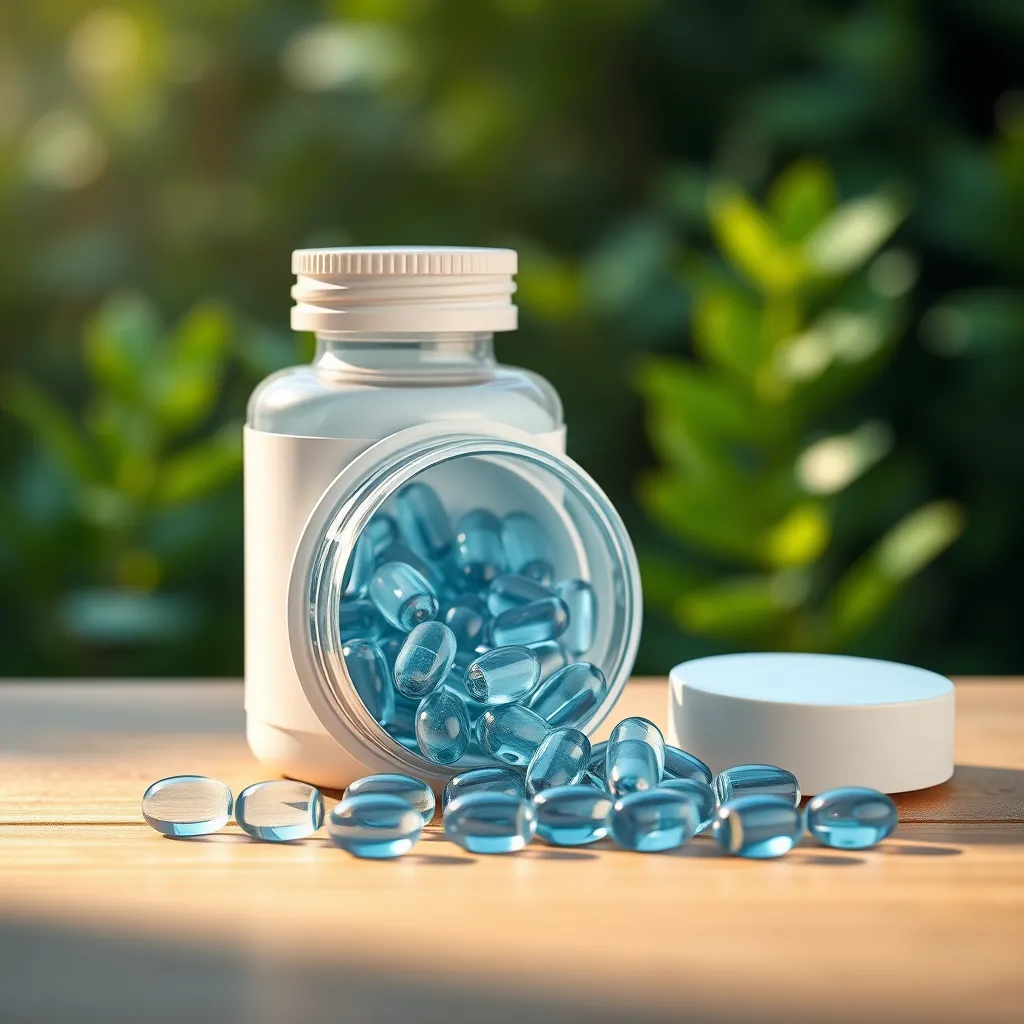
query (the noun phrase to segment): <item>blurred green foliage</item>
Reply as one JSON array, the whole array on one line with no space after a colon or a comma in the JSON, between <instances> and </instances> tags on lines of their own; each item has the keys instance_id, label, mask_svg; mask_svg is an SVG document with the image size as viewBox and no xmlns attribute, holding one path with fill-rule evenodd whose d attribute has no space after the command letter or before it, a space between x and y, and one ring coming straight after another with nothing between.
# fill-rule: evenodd
<instances>
[{"instance_id":1,"label":"blurred green foliage","mask_svg":"<svg viewBox=\"0 0 1024 1024\"><path fill-rule=\"evenodd\" d=\"M266 373L303 355L287 331L289 250L302 245L442 242L513 245L521 251L521 331L499 343L502 357L545 373L565 398L571 453L597 477L626 518L642 556L649 606L639 669L654 672L697 652L754 645L843 649L913 660L950 671L1019 671L1024 658L1016 580L1024 560L1024 127L1024 8L1013 0L780 0L776 3L646 0L39 0L0 7L0 301L5 323L0 391L0 674L221 674L241 671L241 520L237 436L248 390Z\"/></svg>"}]
</instances>

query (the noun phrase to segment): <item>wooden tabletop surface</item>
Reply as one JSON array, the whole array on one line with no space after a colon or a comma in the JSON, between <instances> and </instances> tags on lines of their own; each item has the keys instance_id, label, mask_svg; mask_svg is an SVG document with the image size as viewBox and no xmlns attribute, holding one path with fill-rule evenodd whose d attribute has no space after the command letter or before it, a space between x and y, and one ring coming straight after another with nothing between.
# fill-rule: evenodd
<instances>
[{"instance_id":1,"label":"wooden tabletop surface","mask_svg":"<svg viewBox=\"0 0 1024 1024\"><path fill-rule=\"evenodd\" d=\"M962 680L957 685L957 771L951 783L899 800L901 824L895 836L874 850L852 853L803 844L778 862L726 859L706 837L668 854L638 856L605 842L573 851L534 845L514 857L474 857L446 841L435 823L414 851L396 862L359 861L332 847L324 833L284 847L252 842L232 825L217 835L190 840L166 840L143 824L138 803L147 784L163 776L191 772L222 778L235 791L266 776L244 745L241 685L233 683L39 683L0 685L0 1021L156 1021L509 1021L953 1021L1024 1020L1024 681ZM665 680L634 680L627 688L616 715L640 714L665 722Z\"/></svg>"}]
</instances>

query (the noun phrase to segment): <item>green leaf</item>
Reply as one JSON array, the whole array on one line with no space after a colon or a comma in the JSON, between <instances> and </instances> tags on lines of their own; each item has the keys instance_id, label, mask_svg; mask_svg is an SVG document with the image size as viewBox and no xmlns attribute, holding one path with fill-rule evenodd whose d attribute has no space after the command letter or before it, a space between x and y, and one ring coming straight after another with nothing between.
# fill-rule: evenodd
<instances>
[{"instance_id":1,"label":"green leaf","mask_svg":"<svg viewBox=\"0 0 1024 1024\"><path fill-rule=\"evenodd\" d=\"M762 563L778 568L797 567L811 564L821 557L828 545L831 534L831 525L823 504L808 501L795 506L782 519L766 532L761 542Z\"/></svg>"},{"instance_id":2,"label":"green leaf","mask_svg":"<svg viewBox=\"0 0 1024 1024\"><path fill-rule=\"evenodd\" d=\"M703 587L696 587L679 597L675 605L676 616L681 625L691 632L728 639L766 639L774 634L774 646L778 646L781 638L777 635L785 629L787 618L806 596L809 588L805 577L788 574L727 578Z\"/></svg>"},{"instance_id":3,"label":"green leaf","mask_svg":"<svg viewBox=\"0 0 1024 1024\"><path fill-rule=\"evenodd\" d=\"M964 513L956 503L938 500L921 507L903 519L854 565L837 585L829 601L826 628L831 646L840 646L850 638L861 633L880 617L896 598L906 583L953 543L963 533Z\"/></svg>"},{"instance_id":4,"label":"green leaf","mask_svg":"<svg viewBox=\"0 0 1024 1024\"><path fill-rule=\"evenodd\" d=\"M867 262L893 234L905 215L904 207L895 197L881 193L854 199L840 205L828 219L808 237L803 247L809 266L819 274L825 276L841 276L851 273Z\"/></svg>"},{"instance_id":5,"label":"green leaf","mask_svg":"<svg viewBox=\"0 0 1024 1024\"><path fill-rule=\"evenodd\" d=\"M236 479L242 468L242 431L240 423L229 423L214 435L166 459L160 470L154 497L158 504L168 505L184 503L205 495Z\"/></svg>"},{"instance_id":6,"label":"green leaf","mask_svg":"<svg viewBox=\"0 0 1024 1024\"><path fill-rule=\"evenodd\" d=\"M696 300L693 324L694 341L701 354L724 369L753 378L765 355L760 312L756 305L737 289L717 287L699 293Z\"/></svg>"},{"instance_id":7,"label":"green leaf","mask_svg":"<svg viewBox=\"0 0 1024 1024\"><path fill-rule=\"evenodd\" d=\"M84 350L87 366L97 382L116 394L131 401L139 401L143 397L146 382L153 372L158 356L160 325L155 308L142 296L126 294L107 301L85 329Z\"/></svg>"},{"instance_id":8,"label":"green leaf","mask_svg":"<svg viewBox=\"0 0 1024 1024\"><path fill-rule=\"evenodd\" d=\"M712 233L727 259L758 288L767 293L791 290L800 283L804 271L801 252L786 246L758 208L736 187L718 185L709 191L709 214Z\"/></svg>"},{"instance_id":9,"label":"green leaf","mask_svg":"<svg viewBox=\"0 0 1024 1024\"><path fill-rule=\"evenodd\" d=\"M828 167L823 163L812 160L798 160L775 179L768 194L767 206L780 237L787 243L798 243L803 241L811 231L820 225L834 208L836 201L836 189L834 179Z\"/></svg>"}]
</instances>

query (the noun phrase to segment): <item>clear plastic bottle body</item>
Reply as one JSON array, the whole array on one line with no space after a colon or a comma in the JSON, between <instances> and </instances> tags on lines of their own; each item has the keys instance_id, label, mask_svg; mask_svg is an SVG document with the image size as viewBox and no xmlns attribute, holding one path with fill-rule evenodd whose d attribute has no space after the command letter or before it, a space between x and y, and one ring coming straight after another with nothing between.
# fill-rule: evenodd
<instances>
[{"instance_id":1,"label":"clear plastic bottle body","mask_svg":"<svg viewBox=\"0 0 1024 1024\"><path fill-rule=\"evenodd\" d=\"M460 420L470 427L474 418L497 422L534 434L547 434L563 428L562 403L551 384L535 373L495 362L491 333L368 334L369 333L319 333L313 363L280 370L259 384L248 401L248 427L263 432L306 437L378 439L423 423Z\"/></svg>"}]
</instances>

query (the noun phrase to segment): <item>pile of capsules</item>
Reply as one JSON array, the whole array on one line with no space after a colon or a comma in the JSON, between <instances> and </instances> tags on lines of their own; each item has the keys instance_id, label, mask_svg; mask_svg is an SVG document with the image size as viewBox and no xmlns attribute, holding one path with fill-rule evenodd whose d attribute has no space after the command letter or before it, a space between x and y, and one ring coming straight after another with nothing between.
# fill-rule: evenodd
<instances>
[{"instance_id":1,"label":"pile of capsules","mask_svg":"<svg viewBox=\"0 0 1024 1024\"><path fill-rule=\"evenodd\" d=\"M600 668L582 659L594 643L597 617L594 589L581 579L556 579L547 535L535 517L520 511L500 517L480 507L463 513L454 524L433 488L417 481L401 489L394 500L393 515L382 511L373 516L358 538L345 571L339 617L346 671L367 710L396 741L437 764L525 763L515 737L538 738L552 728L582 724L593 715L606 696L607 683Z\"/></svg>"},{"instance_id":2,"label":"pile of capsules","mask_svg":"<svg viewBox=\"0 0 1024 1024\"><path fill-rule=\"evenodd\" d=\"M715 775L695 756L665 743L659 729L647 719L632 716L616 724L608 741L592 745L584 734L572 728L549 730L535 744L524 769L491 765L466 771L450 779L441 795L445 836L475 854L494 854L520 851L536 836L557 847L585 845L609 836L620 846L637 852L657 852L677 847L709 828L722 851L755 860L782 856L799 841L805 829L824 846L863 850L886 838L897 825L897 811L890 797L871 789L849 787L818 794L801 812L799 783L793 773L770 765L741 765ZM435 811L435 795L424 781L399 773L364 776L349 786L326 822L333 843L359 858L395 858L413 848ZM248 786L234 803L234 819L242 830L256 839L279 842L310 836L324 824L324 800L318 789L302 783L281 779ZM143 797L142 811L147 823L166 835L191 836L218 831L232 815L232 791L220 781L197 776L180 776L154 783Z\"/></svg>"}]
</instances>

